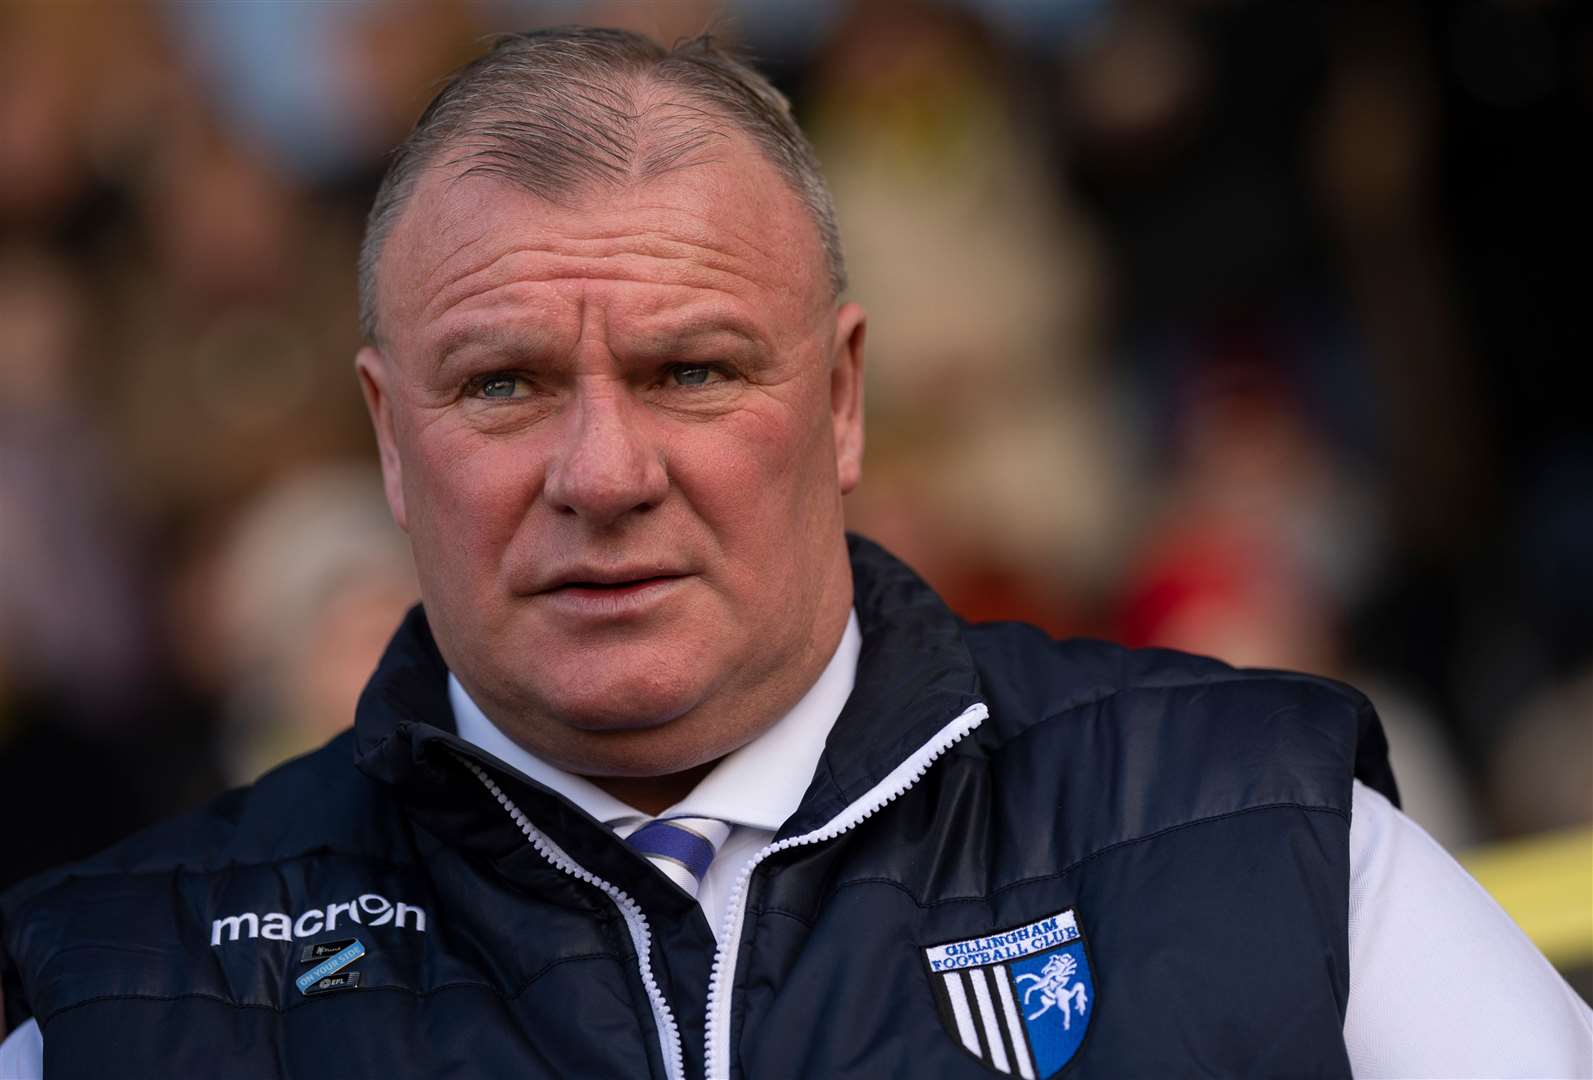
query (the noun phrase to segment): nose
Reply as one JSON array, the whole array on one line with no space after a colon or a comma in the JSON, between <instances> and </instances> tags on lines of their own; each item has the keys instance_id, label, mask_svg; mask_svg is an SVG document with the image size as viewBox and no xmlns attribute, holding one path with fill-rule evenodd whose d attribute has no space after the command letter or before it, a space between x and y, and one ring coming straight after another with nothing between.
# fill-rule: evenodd
<instances>
[{"instance_id":1,"label":"nose","mask_svg":"<svg viewBox=\"0 0 1593 1080\"><path fill-rule=\"evenodd\" d=\"M647 511L662 501L670 485L662 451L650 434L643 406L631 400L626 390L612 386L581 391L568 413L559 445L548 466L543 493L557 512L576 516L597 527L609 526L633 512Z\"/></svg>"}]
</instances>

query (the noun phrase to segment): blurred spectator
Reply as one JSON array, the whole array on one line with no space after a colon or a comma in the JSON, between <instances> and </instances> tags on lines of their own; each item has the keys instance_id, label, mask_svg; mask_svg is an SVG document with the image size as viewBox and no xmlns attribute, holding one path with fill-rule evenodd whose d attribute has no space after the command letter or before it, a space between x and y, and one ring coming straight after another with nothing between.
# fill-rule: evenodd
<instances>
[{"instance_id":1,"label":"blurred spectator","mask_svg":"<svg viewBox=\"0 0 1593 1080\"><path fill-rule=\"evenodd\" d=\"M103 393L84 354L90 307L82 284L67 264L35 249L0 250L0 452L0 822L0 886L68 858L85 855L215 790L206 750L191 725L205 717L169 706L183 697L166 685L141 531L120 500L111 458L94 422Z\"/></svg>"},{"instance_id":2,"label":"blurred spectator","mask_svg":"<svg viewBox=\"0 0 1593 1080\"><path fill-rule=\"evenodd\" d=\"M98 432L94 428L92 373L83 365L82 337L89 310L80 285L65 264L35 251L15 250L0 256L0 420L0 618L0 647L13 689L67 698L79 723L93 723L125 697L145 686L152 659L134 566L136 543L117 503Z\"/></svg>"},{"instance_id":3,"label":"blurred spectator","mask_svg":"<svg viewBox=\"0 0 1593 1080\"><path fill-rule=\"evenodd\" d=\"M1083 592L1110 573L1123 525L1124 447L1094 366L1100 285L1095 242L1087 225L1057 198L1047 178L1044 137L1000 78L995 42L968 16L935 5L862 3L836 29L817 69L808 122L836 199L853 288L872 312L867 365L870 481L849 497L849 521L902 551L960 608L991 610L972 590L1017 569L1039 595L1062 593L1064 580ZM1028 612L1043 624L1056 625L1058 612Z\"/></svg>"},{"instance_id":4,"label":"blurred spectator","mask_svg":"<svg viewBox=\"0 0 1593 1080\"><path fill-rule=\"evenodd\" d=\"M230 781L245 784L273 765L318 746L350 724L357 698L396 624L419 597L406 539L391 520L375 464L363 461L355 464L324 463L287 475L251 501L232 521L203 569L202 586L180 632L189 637L184 651L191 655L203 651L224 689L222 759Z\"/></svg>"},{"instance_id":5,"label":"blurred spectator","mask_svg":"<svg viewBox=\"0 0 1593 1080\"><path fill-rule=\"evenodd\" d=\"M1366 589L1377 568L1371 562L1380 546L1379 512L1373 494L1326 445L1286 388L1264 370L1218 362L1199 372L1178 418L1165 507L1128 579L1118 635L1127 644L1159 646L1212 655L1237 665L1299 670L1344 679L1366 692L1382 716L1406 811L1451 850L1476 840L1477 829L1467 796L1467 780L1430 707L1386 673L1356 668L1343 614Z\"/></svg>"},{"instance_id":6,"label":"blurred spectator","mask_svg":"<svg viewBox=\"0 0 1593 1080\"><path fill-rule=\"evenodd\" d=\"M136 179L148 147L160 139L168 108L185 99L181 71L173 62L152 3L134 0L127 3L17 3L0 6L0 167L0 228L13 235L94 251L114 229L118 197Z\"/></svg>"},{"instance_id":7,"label":"blurred spectator","mask_svg":"<svg viewBox=\"0 0 1593 1080\"><path fill-rule=\"evenodd\" d=\"M136 246L124 253L106 284L106 318L119 360L108 368L116 435L126 451L130 486L143 502L142 511L157 520L186 519L207 505L241 497L285 468L369 446L369 435L349 361L358 342L352 272L358 224L316 203L249 147L202 116L179 112L136 192Z\"/></svg>"},{"instance_id":8,"label":"blurred spectator","mask_svg":"<svg viewBox=\"0 0 1593 1080\"><path fill-rule=\"evenodd\" d=\"M1488 770L1489 791L1500 830L1509 836L1569 828L1593 821L1593 665L1567 679L1551 684L1532 696L1519 711L1506 719L1504 736Z\"/></svg>"}]
</instances>

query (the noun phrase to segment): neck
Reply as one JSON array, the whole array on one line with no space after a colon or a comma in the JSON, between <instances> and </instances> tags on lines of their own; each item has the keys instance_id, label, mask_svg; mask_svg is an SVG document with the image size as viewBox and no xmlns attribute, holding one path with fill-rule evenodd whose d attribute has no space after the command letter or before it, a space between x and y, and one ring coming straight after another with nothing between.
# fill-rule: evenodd
<instances>
[{"instance_id":1,"label":"neck","mask_svg":"<svg viewBox=\"0 0 1593 1080\"><path fill-rule=\"evenodd\" d=\"M714 760L680 772L656 776L619 777L615 776L587 776L588 780L607 793L653 817L684 799L719 761Z\"/></svg>"}]
</instances>

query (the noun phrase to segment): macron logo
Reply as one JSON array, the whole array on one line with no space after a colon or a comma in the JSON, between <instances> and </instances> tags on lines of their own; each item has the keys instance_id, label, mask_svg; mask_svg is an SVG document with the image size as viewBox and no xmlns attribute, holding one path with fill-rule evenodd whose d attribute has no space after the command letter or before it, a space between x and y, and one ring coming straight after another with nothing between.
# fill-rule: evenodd
<instances>
[{"instance_id":1,"label":"macron logo","mask_svg":"<svg viewBox=\"0 0 1593 1080\"><path fill-rule=\"evenodd\" d=\"M243 937L287 941L337 930L340 915L350 922L367 926L392 925L425 933L427 917L423 908L401 902L395 904L379 894L366 893L347 903L334 903L323 909L313 908L294 917L282 912L257 913L248 912L216 919L212 923L211 946L219 946L224 940L236 941Z\"/></svg>"}]
</instances>

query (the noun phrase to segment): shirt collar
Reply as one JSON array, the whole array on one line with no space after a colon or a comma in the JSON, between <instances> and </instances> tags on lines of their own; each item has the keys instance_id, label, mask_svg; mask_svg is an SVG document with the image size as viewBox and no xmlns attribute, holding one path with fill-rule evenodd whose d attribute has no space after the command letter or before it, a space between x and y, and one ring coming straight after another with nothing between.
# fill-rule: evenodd
<instances>
[{"instance_id":1,"label":"shirt collar","mask_svg":"<svg viewBox=\"0 0 1593 1080\"><path fill-rule=\"evenodd\" d=\"M861 645L859 622L854 609L838 646L817 681L787 714L751 742L725 757L683 800L659 816L703 816L774 833L798 807L813 775L829 734L853 688ZM451 672L448 678L448 693L459 736L566 798L594 818L618 829L646 820L648 816L587 780L535 757L508 737L482 712Z\"/></svg>"},{"instance_id":2,"label":"shirt collar","mask_svg":"<svg viewBox=\"0 0 1593 1080\"><path fill-rule=\"evenodd\" d=\"M507 736L482 712L451 671L448 677L448 695L460 738L495 756L528 777L561 794L594 818L610 825L625 819L646 817L641 812L604 791L582 777L569 773L530 754Z\"/></svg>"}]
</instances>

